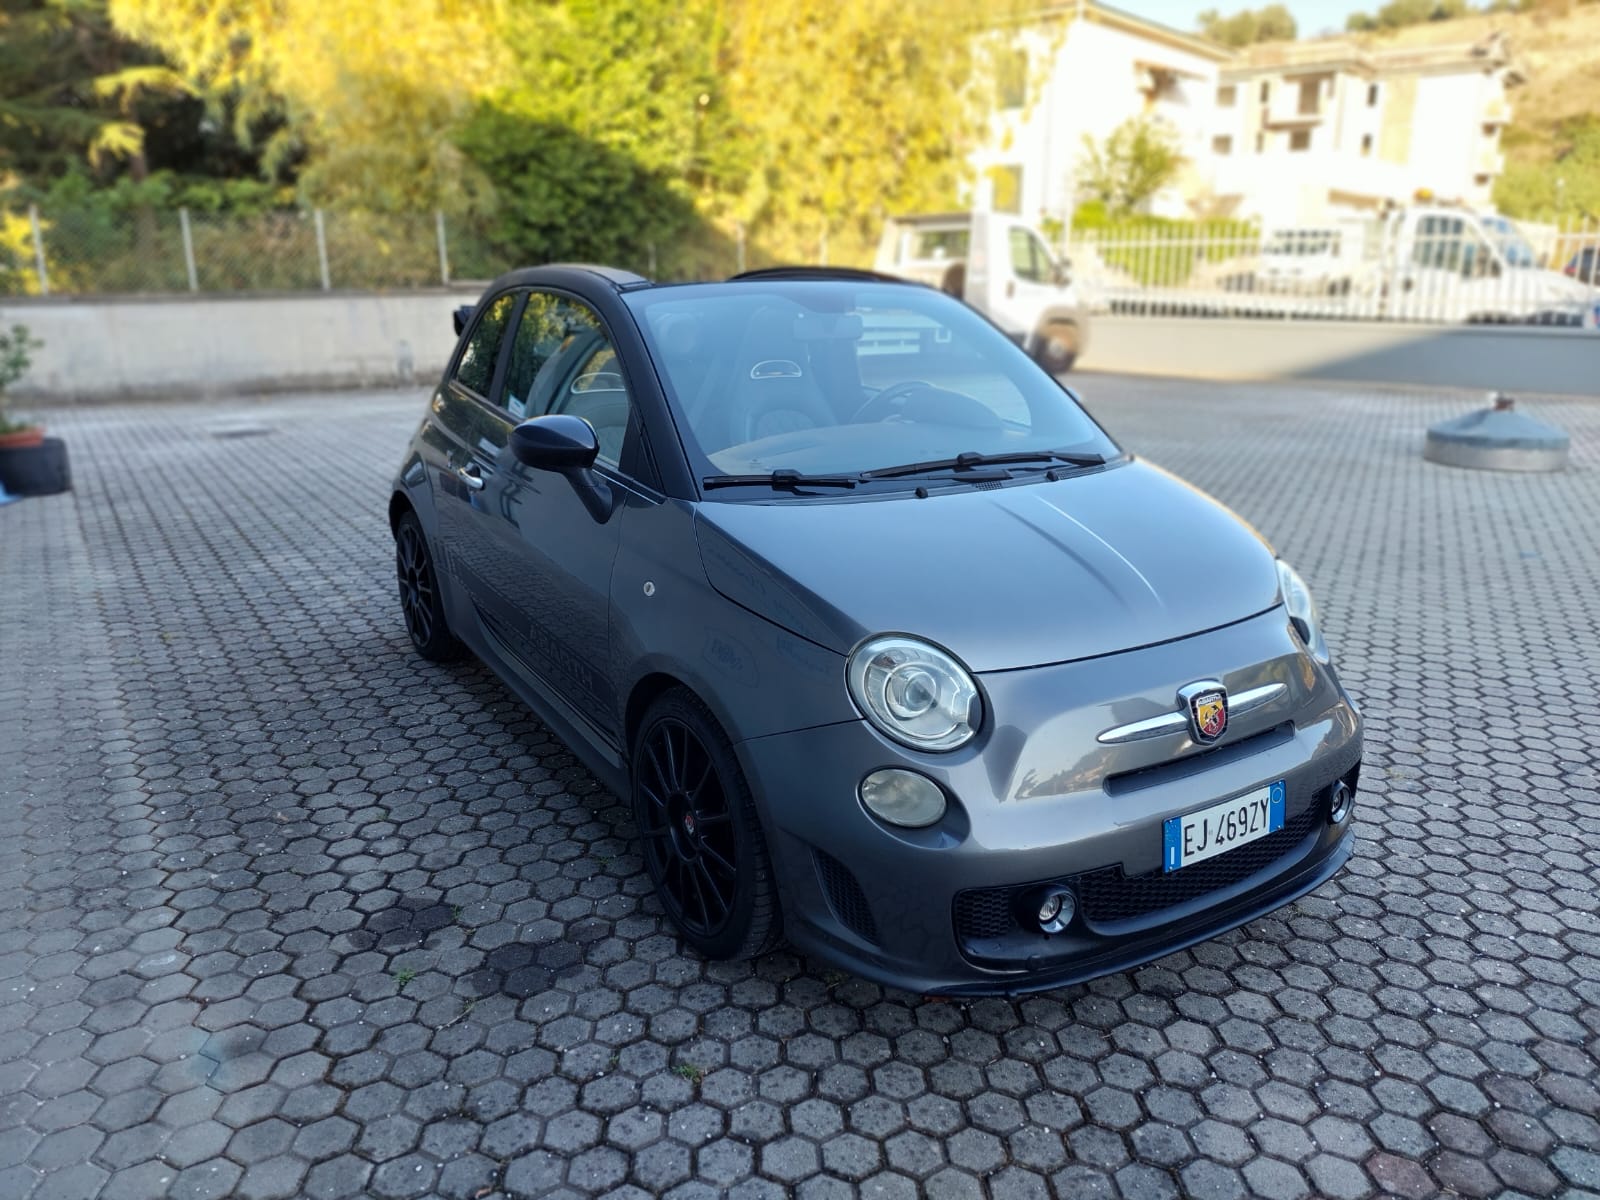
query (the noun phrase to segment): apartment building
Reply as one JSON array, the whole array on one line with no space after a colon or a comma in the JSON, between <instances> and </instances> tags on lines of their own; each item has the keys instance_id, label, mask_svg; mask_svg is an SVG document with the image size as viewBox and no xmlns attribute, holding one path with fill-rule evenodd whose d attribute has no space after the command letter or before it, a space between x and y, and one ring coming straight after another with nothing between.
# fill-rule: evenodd
<instances>
[{"instance_id":1,"label":"apartment building","mask_svg":"<svg viewBox=\"0 0 1600 1200\"><path fill-rule=\"evenodd\" d=\"M1031 25L1017 32L1000 80L1000 111L995 115L987 145L975 157L975 203L980 207L1019 213L1029 220L1068 218L1076 202L1086 136L1099 144L1128 117L1147 112L1175 131L1188 164L1182 178L1152 201L1153 212L1182 217L1188 213L1188 197L1207 184L1203 166L1214 125L1213 112L1220 68L1232 60L1231 52L1204 39L1090 0L1046 4Z\"/></svg>"},{"instance_id":2,"label":"apartment building","mask_svg":"<svg viewBox=\"0 0 1600 1200\"><path fill-rule=\"evenodd\" d=\"M1265 45L1238 52L1093 0L1054 0L1014 34L1000 79L1000 105L984 147L974 157L973 205L1017 213L1029 220L1068 220L1080 195L1085 138L1101 144L1125 119L1146 113L1174 132L1187 164L1176 181L1151 200L1150 211L1164 216L1235 215L1281 226L1322 222L1410 199L1423 189L1437 197L1488 207L1493 181L1504 167L1499 138L1511 115L1508 94L1523 78L1503 37L1470 44L1379 51L1345 38Z\"/></svg>"},{"instance_id":3,"label":"apartment building","mask_svg":"<svg viewBox=\"0 0 1600 1200\"><path fill-rule=\"evenodd\" d=\"M1406 200L1421 192L1475 206L1489 207L1492 184L1505 165L1498 141L1511 113L1507 92L1523 79L1503 38L1478 43L1395 50L1369 50L1342 38L1254 47L1219 72L1208 152L1208 184L1216 202L1272 223L1308 223Z\"/></svg>"}]
</instances>

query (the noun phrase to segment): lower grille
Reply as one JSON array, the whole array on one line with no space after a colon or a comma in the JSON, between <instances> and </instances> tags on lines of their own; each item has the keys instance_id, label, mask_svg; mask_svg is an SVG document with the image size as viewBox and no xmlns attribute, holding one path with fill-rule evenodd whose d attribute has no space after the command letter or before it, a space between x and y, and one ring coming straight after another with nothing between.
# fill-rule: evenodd
<instances>
[{"instance_id":1,"label":"lower grille","mask_svg":"<svg viewBox=\"0 0 1600 1200\"><path fill-rule=\"evenodd\" d=\"M1236 884L1291 852L1324 816L1321 802L1308 805L1286 820L1284 829L1211 859L1171 873L1158 870L1129 878L1119 864L1048 882L1069 887L1077 893L1081 917L1089 927L1116 923L1145 916ZM1016 918L1021 894L1039 888L1039 882L1017 886L965 891L956 896L953 915L957 936L964 943L1008 937L1019 932L1036 933L1034 929L1021 925Z\"/></svg>"},{"instance_id":2,"label":"lower grille","mask_svg":"<svg viewBox=\"0 0 1600 1200\"><path fill-rule=\"evenodd\" d=\"M853 873L843 864L823 851L812 848L821 882L830 907L840 923L864 940L876 944L878 939L874 917L862 888Z\"/></svg>"},{"instance_id":3,"label":"lower grille","mask_svg":"<svg viewBox=\"0 0 1600 1200\"><path fill-rule=\"evenodd\" d=\"M1239 882L1276 861L1301 842L1321 816L1320 806L1308 806L1286 821L1282 830L1228 851L1212 859L1169 873L1159 870L1135 877L1126 877L1120 864L1074 877L1083 917L1090 925L1112 923L1138 918L1191 900Z\"/></svg>"},{"instance_id":4,"label":"lower grille","mask_svg":"<svg viewBox=\"0 0 1600 1200\"><path fill-rule=\"evenodd\" d=\"M1019 888L996 888L961 892L956 896L954 916L958 936L964 939L982 939L1002 937L1018 928L1013 911L1013 903Z\"/></svg>"}]
</instances>

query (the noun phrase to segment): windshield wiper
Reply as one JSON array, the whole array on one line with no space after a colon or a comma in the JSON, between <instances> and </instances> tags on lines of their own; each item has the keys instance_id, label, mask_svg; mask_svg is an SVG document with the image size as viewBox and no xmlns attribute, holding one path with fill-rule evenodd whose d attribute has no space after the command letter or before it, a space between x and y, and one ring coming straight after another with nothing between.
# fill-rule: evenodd
<instances>
[{"instance_id":1,"label":"windshield wiper","mask_svg":"<svg viewBox=\"0 0 1600 1200\"><path fill-rule=\"evenodd\" d=\"M767 474L743 474L707 476L702 479L702 487L707 490L725 487L744 486L768 486L776 490L794 491L808 487L825 487L854 488L859 481L857 476L837 475L807 475L792 469L779 469Z\"/></svg>"},{"instance_id":2,"label":"windshield wiper","mask_svg":"<svg viewBox=\"0 0 1600 1200\"><path fill-rule=\"evenodd\" d=\"M1022 451L999 453L985 453L969 451L952 458L907 464L864 472L860 477L864 481L910 476L949 470L964 471L979 467L1013 464L1059 464L1079 468L1102 466L1106 461L1103 455L1088 453L1072 454L1056 451Z\"/></svg>"}]
</instances>

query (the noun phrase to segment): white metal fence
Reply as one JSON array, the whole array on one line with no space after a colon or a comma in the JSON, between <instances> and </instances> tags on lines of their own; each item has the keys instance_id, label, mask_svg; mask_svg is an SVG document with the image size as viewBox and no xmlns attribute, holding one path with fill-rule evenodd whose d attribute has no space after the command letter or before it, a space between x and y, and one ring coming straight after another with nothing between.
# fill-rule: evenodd
<instances>
[{"instance_id":1,"label":"white metal fence","mask_svg":"<svg viewBox=\"0 0 1600 1200\"><path fill-rule=\"evenodd\" d=\"M1534 237L1501 218L1443 212L1275 231L1221 234L1174 227L1076 234L1064 248L1083 299L1093 309L1126 314L1538 324L1595 326L1600 320L1600 221L1534 229Z\"/></svg>"}]
</instances>

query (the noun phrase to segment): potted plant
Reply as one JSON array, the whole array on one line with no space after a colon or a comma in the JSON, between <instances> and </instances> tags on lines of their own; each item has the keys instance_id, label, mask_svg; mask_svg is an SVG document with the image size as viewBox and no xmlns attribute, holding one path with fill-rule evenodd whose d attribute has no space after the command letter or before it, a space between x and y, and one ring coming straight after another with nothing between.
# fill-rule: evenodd
<instances>
[{"instance_id":1,"label":"potted plant","mask_svg":"<svg viewBox=\"0 0 1600 1200\"><path fill-rule=\"evenodd\" d=\"M44 428L37 423L12 416L7 394L8 388L23 376L31 364L31 352L43 346L24 325L16 324L8 332L0 330L0 495L44 495L68 490L70 483L65 445L59 438L44 438Z\"/></svg>"},{"instance_id":2,"label":"potted plant","mask_svg":"<svg viewBox=\"0 0 1600 1200\"><path fill-rule=\"evenodd\" d=\"M43 439L43 427L24 420L19 421L10 414L6 393L9 386L19 380L31 364L30 352L43 344L32 338L26 326L17 323L9 332L0 330L0 448L20 448L39 445Z\"/></svg>"}]
</instances>

